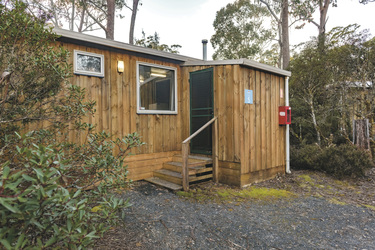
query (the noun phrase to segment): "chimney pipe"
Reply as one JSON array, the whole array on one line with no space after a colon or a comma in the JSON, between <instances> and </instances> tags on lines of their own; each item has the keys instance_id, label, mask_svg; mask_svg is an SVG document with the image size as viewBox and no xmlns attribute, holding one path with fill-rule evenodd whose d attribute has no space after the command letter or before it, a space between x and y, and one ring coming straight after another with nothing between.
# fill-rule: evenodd
<instances>
[{"instance_id":1,"label":"chimney pipe","mask_svg":"<svg viewBox=\"0 0 375 250\"><path fill-rule=\"evenodd\" d=\"M206 61L207 61L207 45L208 41L207 39L203 39L202 41L203 47L203 60Z\"/></svg>"}]
</instances>

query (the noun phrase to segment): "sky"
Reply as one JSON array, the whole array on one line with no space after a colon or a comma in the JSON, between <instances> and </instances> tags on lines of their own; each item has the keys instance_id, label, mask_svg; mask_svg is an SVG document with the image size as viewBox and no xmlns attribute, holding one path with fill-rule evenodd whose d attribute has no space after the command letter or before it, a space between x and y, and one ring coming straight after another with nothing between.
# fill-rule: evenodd
<instances>
[{"instance_id":1,"label":"sky","mask_svg":"<svg viewBox=\"0 0 375 250\"><path fill-rule=\"evenodd\" d=\"M235 0L141 0L142 5L138 9L135 28L135 38L139 39L142 38L142 29L148 35L153 35L156 31L159 35L161 43L170 45L178 44L183 47L178 51L183 55L198 58L202 58L202 39L209 40L214 33L213 24L217 11L224 7L229 3L233 3ZM369 29L373 37L375 34L375 3L370 3L366 5L359 4L358 0L338 0L338 7L334 8L330 7L328 14L327 31L337 26L346 26L350 24L356 23L360 24L362 29ZM124 19L116 19L115 26L115 40L128 43L128 37L131 12L127 10L123 10L122 14L126 14ZM290 29L290 43L293 45L309 40L309 38L318 34L317 28L312 24L307 24L303 30ZM209 41L208 46L208 59L211 60L214 50Z\"/></svg>"}]
</instances>

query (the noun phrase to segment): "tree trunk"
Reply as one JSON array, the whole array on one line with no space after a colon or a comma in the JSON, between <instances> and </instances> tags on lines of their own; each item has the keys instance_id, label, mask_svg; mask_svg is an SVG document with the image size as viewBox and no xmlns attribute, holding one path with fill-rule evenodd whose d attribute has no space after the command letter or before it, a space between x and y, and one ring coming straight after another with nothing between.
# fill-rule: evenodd
<instances>
[{"instance_id":1,"label":"tree trunk","mask_svg":"<svg viewBox=\"0 0 375 250\"><path fill-rule=\"evenodd\" d=\"M278 65L279 68L283 68L283 51L282 34L282 26L281 22L278 22L278 41L279 45L280 49L279 47Z\"/></svg>"},{"instance_id":2,"label":"tree trunk","mask_svg":"<svg viewBox=\"0 0 375 250\"><path fill-rule=\"evenodd\" d=\"M363 119L361 120L356 120L354 121L353 132L354 137L353 140L354 144L358 146L359 148L367 150L371 153L370 146L369 124L369 120L367 119Z\"/></svg>"},{"instance_id":3,"label":"tree trunk","mask_svg":"<svg viewBox=\"0 0 375 250\"><path fill-rule=\"evenodd\" d=\"M319 3L320 18L319 23L319 28L318 26L319 32L318 39L319 43L319 47L320 47L324 46L325 42L325 35L326 29L327 15L330 3L330 0L320 0Z\"/></svg>"},{"instance_id":4,"label":"tree trunk","mask_svg":"<svg viewBox=\"0 0 375 250\"><path fill-rule=\"evenodd\" d=\"M282 62L283 60L282 67L283 69L287 69L288 66L290 61L289 41L289 21L288 23L289 13L288 9L289 5L288 0L283 0L282 5L283 3L282 10L281 18L282 32Z\"/></svg>"},{"instance_id":5,"label":"tree trunk","mask_svg":"<svg viewBox=\"0 0 375 250\"><path fill-rule=\"evenodd\" d=\"M85 16L85 12L86 8L84 5L82 8L81 17L80 24L78 30L78 32L82 32L83 28L84 20Z\"/></svg>"},{"instance_id":6,"label":"tree trunk","mask_svg":"<svg viewBox=\"0 0 375 250\"><path fill-rule=\"evenodd\" d=\"M134 44L134 36L135 22L137 13L138 3L139 5L139 0L133 0L133 4L131 20L130 26L129 37L129 44Z\"/></svg>"},{"instance_id":7,"label":"tree trunk","mask_svg":"<svg viewBox=\"0 0 375 250\"><path fill-rule=\"evenodd\" d=\"M74 21L75 17L74 19L75 13L75 0L71 0L72 4L72 10L70 24L70 30L73 31L74 29Z\"/></svg>"},{"instance_id":8,"label":"tree trunk","mask_svg":"<svg viewBox=\"0 0 375 250\"><path fill-rule=\"evenodd\" d=\"M106 35L106 38L109 39L114 40L114 31L115 13L115 0L107 0L107 26L105 31Z\"/></svg>"},{"instance_id":9,"label":"tree trunk","mask_svg":"<svg viewBox=\"0 0 375 250\"><path fill-rule=\"evenodd\" d=\"M309 102L310 109L311 113L312 121L313 121L314 129L315 129L318 143L319 146L321 146L321 137L317 122L315 112L315 110L312 98L311 98Z\"/></svg>"}]
</instances>

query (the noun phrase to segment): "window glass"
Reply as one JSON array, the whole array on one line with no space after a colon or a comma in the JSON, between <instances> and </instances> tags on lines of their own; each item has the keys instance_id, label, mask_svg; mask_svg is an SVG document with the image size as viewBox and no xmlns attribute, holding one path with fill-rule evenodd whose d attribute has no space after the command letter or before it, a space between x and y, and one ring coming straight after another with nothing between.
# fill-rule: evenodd
<instances>
[{"instance_id":1,"label":"window glass","mask_svg":"<svg viewBox=\"0 0 375 250\"><path fill-rule=\"evenodd\" d=\"M139 107L138 109L139 113L176 113L176 94L175 69L139 64L138 67L139 76L138 74L139 98Z\"/></svg>"},{"instance_id":2,"label":"window glass","mask_svg":"<svg viewBox=\"0 0 375 250\"><path fill-rule=\"evenodd\" d=\"M95 76L104 77L104 55L75 50L74 53L74 72L75 74L79 74L91 76Z\"/></svg>"},{"instance_id":3,"label":"window glass","mask_svg":"<svg viewBox=\"0 0 375 250\"><path fill-rule=\"evenodd\" d=\"M100 73L101 71L101 59L100 57L85 55L81 54L77 54L77 68L78 70L94 72Z\"/></svg>"}]
</instances>

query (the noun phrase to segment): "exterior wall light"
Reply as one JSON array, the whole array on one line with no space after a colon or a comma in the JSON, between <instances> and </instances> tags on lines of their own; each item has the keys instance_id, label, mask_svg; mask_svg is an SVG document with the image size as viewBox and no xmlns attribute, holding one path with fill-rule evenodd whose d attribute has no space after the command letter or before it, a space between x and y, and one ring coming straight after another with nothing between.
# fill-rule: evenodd
<instances>
[{"instance_id":1,"label":"exterior wall light","mask_svg":"<svg viewBox=\"0 0 375 250\"><path fill-rule=\"evenodd\" d=\"M119 73L123 73L124 71L124 61L118 61L117 69Z\"/></svg>"}]
</instances>

